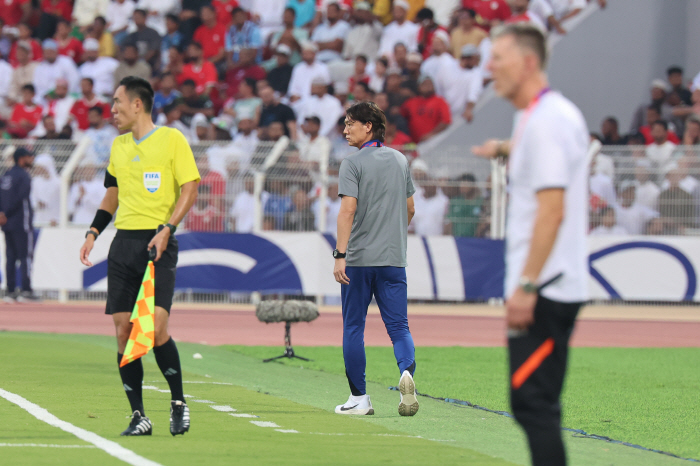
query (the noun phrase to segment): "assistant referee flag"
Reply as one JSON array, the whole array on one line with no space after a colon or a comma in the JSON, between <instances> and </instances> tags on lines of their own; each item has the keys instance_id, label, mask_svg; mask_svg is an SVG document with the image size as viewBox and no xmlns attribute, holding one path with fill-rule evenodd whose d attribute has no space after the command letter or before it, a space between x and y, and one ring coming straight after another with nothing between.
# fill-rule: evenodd
<instances>
[{"instance_id":1,"label":"assistant referee flag","mask_svg":"<svg viewBox=\"0 0 700 466\"><path fill-rule=\"evenodd\" d=\"M120 365L122 367L131 362L147 354L154 346L154 265L152 258L148 262L144 276L130 320L133 325ZM151 251L155 251L154 247Z\"/></svg>"}]
</instances>

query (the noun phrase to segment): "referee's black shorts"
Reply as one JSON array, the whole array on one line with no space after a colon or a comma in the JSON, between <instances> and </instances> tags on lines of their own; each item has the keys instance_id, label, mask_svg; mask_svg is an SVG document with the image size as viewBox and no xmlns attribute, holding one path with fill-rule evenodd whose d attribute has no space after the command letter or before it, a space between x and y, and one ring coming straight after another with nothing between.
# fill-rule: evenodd
<instances>
[{"instance_id":1,"label":"referee's black shorts","mask_svg":"<svg viewBox=\"0 0 700 466\"><path fill-rule=\"evenodd\" d=\"M122 312L132 313L148 262L148 244L156 234L156 230L119 230L111 244L108 256L108 270L107 274L108 286L107 304L105 314L111 314ZM171 235L166 249L158 261L154 262L155 270L155 306L161 307L170 312L174 292L178 251L178 243L175 237Z\"/></svg>"}]
</instances>

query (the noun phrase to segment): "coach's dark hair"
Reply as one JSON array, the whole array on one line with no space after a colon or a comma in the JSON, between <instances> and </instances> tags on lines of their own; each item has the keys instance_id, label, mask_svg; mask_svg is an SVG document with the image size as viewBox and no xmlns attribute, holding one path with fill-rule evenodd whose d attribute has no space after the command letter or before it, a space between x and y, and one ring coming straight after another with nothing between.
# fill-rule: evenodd
<instances>
[{"instance_id":1,"label":"coach's dark hair","mask_svg":"<svg viewBox=\"0 0 700 466\"><path fill-rule=\"evenodd\" d=\"M363 124L370 123L372 124L372 130L373 138L383 142L385 138L386 124L386 117L384 113L375 103L367 101L362 101L352 105L352 106L347 109L346 116L352 120L357 121Z\"/></svg>"},{"instance_id":2,"label":"coach's dark hair","mask_svg":"<svg viewBox=\"0 0 700 466\"><path fill-rule=\"evenodd\" d=\"M546 38L543 32L537 27L529 23L520 22L518 23L506 24L495 29L492 34L492 40L506 36L512 36L521 48L525 48L535 53L540 61L540 69L545 70L548 59L548 54Z\"/></svg>"},{"instance_id":3,"label":"coach's dark hair","mask_svg":"<svg viewBox=\"0 0 700 466\"><path fill-rule=\"evenodd\" d=\"M129 76L124 78L120 81L119 86L124 86L126 93L129 94L130 98L139 98L143 104L145 113L151 114L153 105L154 91L150 83L143 78L133 76Z\"/></svg>"}]
</instances>

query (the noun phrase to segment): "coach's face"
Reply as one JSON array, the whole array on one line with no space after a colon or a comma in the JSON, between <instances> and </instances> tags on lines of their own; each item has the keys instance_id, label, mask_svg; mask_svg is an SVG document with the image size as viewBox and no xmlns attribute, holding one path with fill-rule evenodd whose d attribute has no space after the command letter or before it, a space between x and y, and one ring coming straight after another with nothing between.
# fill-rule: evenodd
<instances>
[{"instance_id":1,"label":"coach's face","mask_svg":"<svg viewBox=\"0 0 700 466\"><path fill-rule=\"evenodd\" d=\"M491 59L488 64L488 68L492 75L494 82L494 87L497 94L501 97L511 100L516 96L523 81L525 80L527 68L526 63L526 56L522 49L518 46L513 36L506 35L499 37L493 42Z\"/></svg>"},{"instance_id":2,"label":"coach's face","mask_svg":"<svg viewBox=\"0 0 700 466\"><path fill-rule=\"evenodd\" d=\"M111 110L114 116L115 123L119 130L122 131L130 129L136 118L136 108L140 102L138 99L131 100L125 90L124 86L119 86L114 95L114 102Z\"/></svg>"},{"instance_id":3,"label":"coach's face","mask_svg":"<svg viewBox=\"0 0 700 466\"><path fill-rule=\"evenodd\" d=\"M368 140L368 136L371 132L372 124L370 123L362 124L361 122L353 120L348 117L345 120L345 128L343 133L350 146L359 147Z\"/></svg>"}]
</instances>

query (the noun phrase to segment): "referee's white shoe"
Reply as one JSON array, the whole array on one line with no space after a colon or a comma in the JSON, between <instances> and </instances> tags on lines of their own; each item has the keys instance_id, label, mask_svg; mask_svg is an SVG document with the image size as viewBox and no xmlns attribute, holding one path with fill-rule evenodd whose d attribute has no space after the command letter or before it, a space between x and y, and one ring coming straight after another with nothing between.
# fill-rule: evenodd
<instances>
[{"instance_id":1,"label":"referee's white shoe","mask_svg":"<svg viewBox=\"0 0 700 466\"><path fill-rule=\"evenodd\" d=\"M401 399L398 407L398 411L401 416L412 416L416 414L419 408L419 404L416 396L415 383L409 371L405 369L400 379L399 388Z\"/></svg>"},{"instance_id":2,"label":"referee's white shoe","mask_svg":"<svg viewBox=\"0 0 700 466\"><path fill-rule=\"evenodd\" d=\"M351 395L346 403L335 407L335 413L347 415L374 415L374 410L370 400L370 396L368 395L355 396Z\"/></svg>"}]
</instances>

